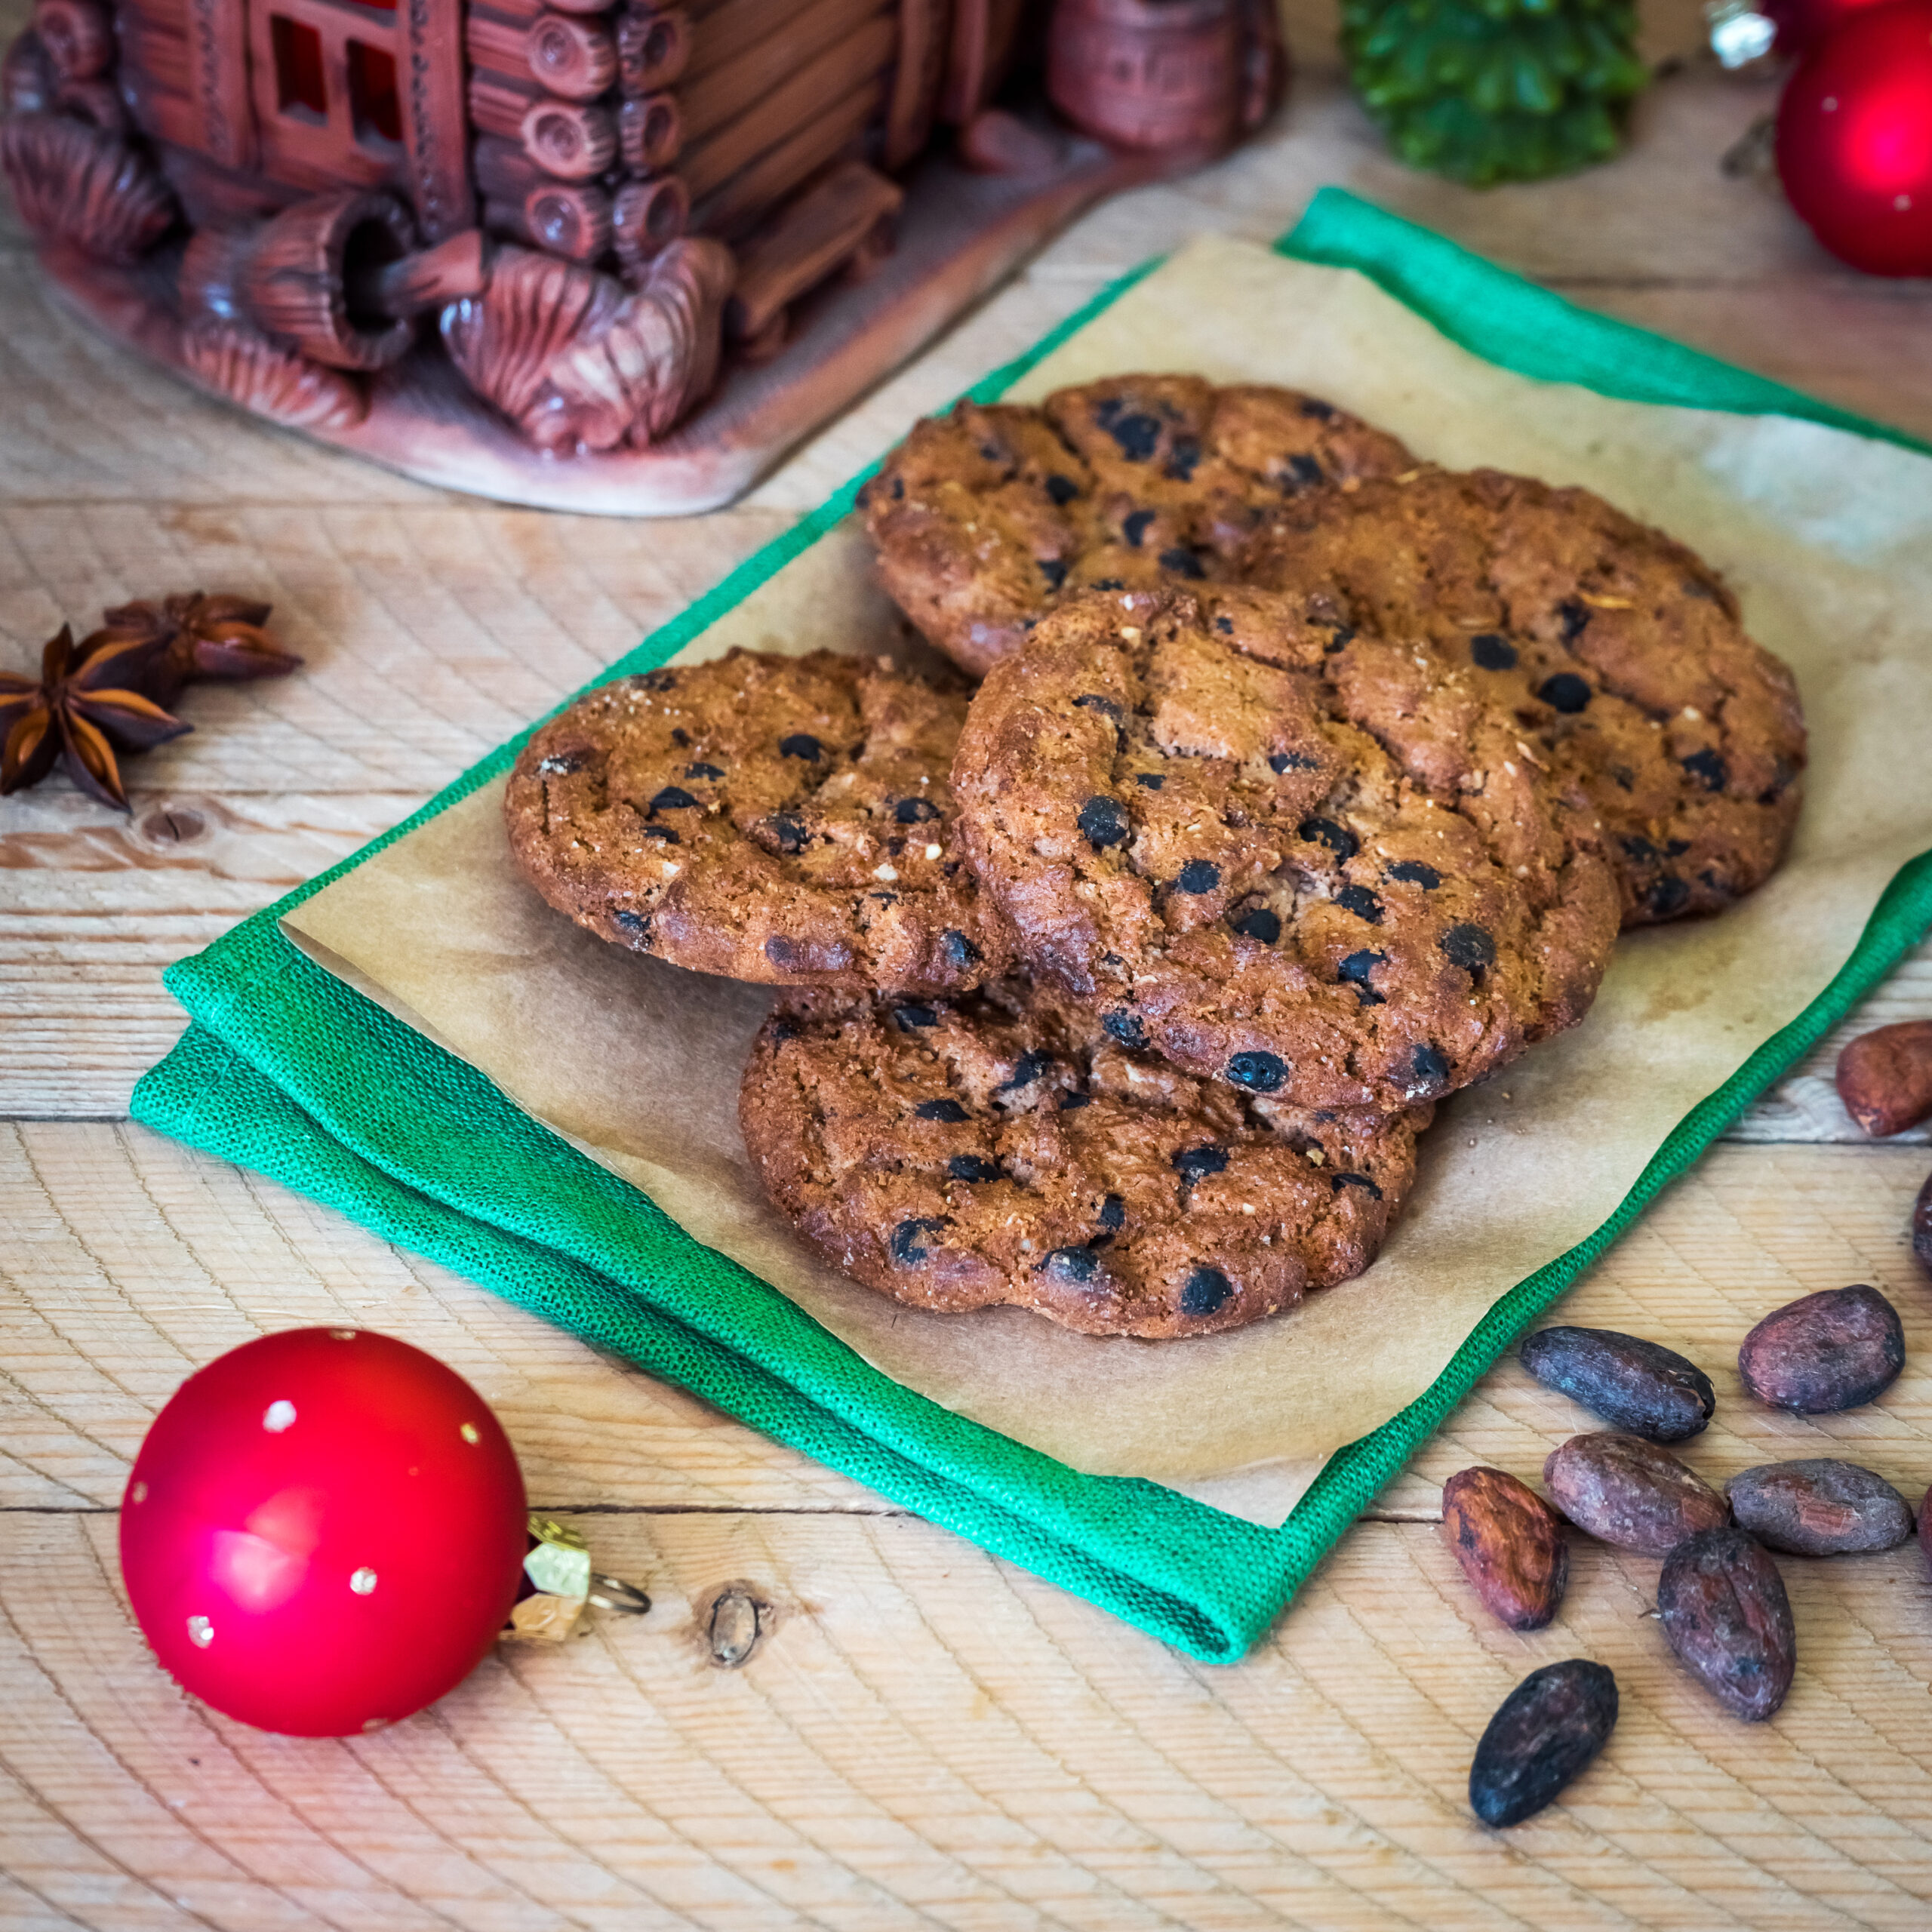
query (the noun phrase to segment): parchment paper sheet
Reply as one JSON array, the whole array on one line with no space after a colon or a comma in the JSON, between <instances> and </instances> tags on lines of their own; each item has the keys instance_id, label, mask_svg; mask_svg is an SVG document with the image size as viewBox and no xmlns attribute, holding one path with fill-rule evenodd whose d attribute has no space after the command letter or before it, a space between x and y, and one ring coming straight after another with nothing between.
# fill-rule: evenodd
<instances>
[{"instance_id":1,"label":"parchment paper sheet","mask_svg":"<svg viewBox=\"0 0 1932 1932\"><path fill-rule=\"evenodd\" d=\"M514 873L500 823L500 786L487 787L306 903L287 922L306 949L488 1073L515 1101L646 1192L691 1232L772 1281L874 1364L937 1401L1087 1471L1158 1478L1258 1520L1279 1521L1328 1454L1383 1423L1428 1387L1492 1301L1606 1219L1676 1121L1826 984L1894 869L1932 841L1932 460L1804 423L1644 408L1511 375L1462 352L1362 277L1207 237L1133 289L1029 375L1017 397L1130 368L1172 369L1307 387L1395 431L1422 454L1456 467L1486 463L1592 489L1700 549L1739 589L1752 632L1795 668L1807 711L1814 758L1795 853L1770 884L1721 918L1635 934L1621 942L1598 1004L1584 1025L1450 1103L1423 1144L1420 1183L1395 1236L1370 1272L1260 1327L1198 1340L1152 1343L1078 1337L1014 1309L949 1318L897 1307L817 1264L764 1204L734 1122L739 1069L767 995L620 952L549 912ZM849 525L806 552L682 654L700 659L736 644L788 651L894 648L903 636Z\"/></svg>"}]
</instances>

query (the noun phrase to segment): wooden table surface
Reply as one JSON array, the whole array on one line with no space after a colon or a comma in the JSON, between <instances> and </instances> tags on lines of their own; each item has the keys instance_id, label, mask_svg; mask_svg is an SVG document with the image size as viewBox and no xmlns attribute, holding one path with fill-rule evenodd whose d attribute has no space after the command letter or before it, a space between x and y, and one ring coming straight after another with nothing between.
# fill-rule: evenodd
<instances>
[{"instance_id":1,"label":"wooden table surface","mask_svg":"<svg viewBox=\"0 0 1932 1932\"><path fill-rule=\"evenodd\" d=\"M1271 1637L1238 1667L1203 1667L285 1189L130 1125L128 1092L180 1029L159 969L393 823L489 747L630 646L931 408L1146 254L1207 226L1270 238L1323 182L1341 181L1594 304L1932 436L1932 288L1863 280L1829 261L1763 184L1721 176L1718 158L1771 98L1691 62L1647 99L1627 157L1573 181L1475 195L1392 165L1340 84L1328 15L1291 9L1301 75L1278 131L1215 171L1098 210L942 344L732 510L685 522L623 523L500 509L400 481L227 413L103 346L51 304L15 224L0 228L0 662L23 663L56 625L128 596L198 585L268 597L307 669L287 682L193 692L194 735L134 764L134 814L122 822L57 780L0 807L0 1925L37 1927L1924 1927L1932 1918L1932 1592L1918 1552L1784 1564L1801 1645L1796 1687L1769 1727L1735 1724L1678 1672L1653 1620L1657 1563L1581 1543L1558 1625L1518 1637L1479 1612L1437 1535L1439 1483L1477 1460L1531 1476L1583 1414L1502 1364L1324 1564ZM505 1647L431 1712L368 1740L304 1743L245 1730L186 1701L154 1666L123 1608L115 1555L118 1500L145 1426L187 1371L264 1330L340 1321L399 1334L449 1361L497 1407L521 1455L534 1501L580 1524L604 1564L648 1585L656 1607L561 1647ZM1932 1303L1903 1237L1924 1146L1859 1146L1828 1082L1833 1043L1669 1195L1564 1306L1567 1319L1632 1329L1686 1349L1713 1373L1721 1407L1690 1459L1711 1477L1834 1441L1917 1497L1932 1475ZM1769 1416L1742 1400L1730 1364L1744 1327L1779 1301L1859 1279L1881 1284L1903 1309L1915 1359L1880 1405L1818 1424ZM1472 1743L1505 1691L1534 1665L1583 1653L1615 1669L1624 1702L1611 1748L1558 1807L1506 1836L1477 1826L1463 1798ZM706 1643L708 1607L731 1583L765 1604L750 1658L723 1669ZM1932 1009L1932 968L1921 958L1872 1002L1861 1024ZM1679 3L1646 17L1651 54L1695 49L1694 9Z\"/></svg>"}]
</instances>

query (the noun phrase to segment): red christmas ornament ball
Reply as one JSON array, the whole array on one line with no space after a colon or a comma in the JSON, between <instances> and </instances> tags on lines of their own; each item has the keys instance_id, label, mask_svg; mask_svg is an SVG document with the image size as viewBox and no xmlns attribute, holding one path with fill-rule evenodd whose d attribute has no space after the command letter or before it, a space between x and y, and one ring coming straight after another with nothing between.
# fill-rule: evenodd
<instances>
[{"instance_id":1,"label":"red christmas ornament ball","mask_svg":"<svg viewBox=\"0 0 1932 1932\"><path fill-rule=\"evenodd\" d=\"M1893 275L1932 275L1932 0L1901 0L1854 14L1808 54L1791 77L1779 105L1776 133L1777 168L1789 200L1825 247L1855 267L1871 273Z\"/></svg>"},{"instance_id":2,"label":"red christmas ornament ball","mask_svg":"<svg viewBox=\"0 0 1932 1932\"><path fill-rule=\"evenodd\" d=\"M515 1600L528 1540L525 1485L512 1447L489 1407L455 1372L413 1346L365 1331L314 1328L270 1335L231 1351L188 1379L154 1421L134 1464L122 1508L120 1558L131 1606L159 1661L186 1690L228 1715L267 1730L306 1736L341 1736L372 1730L413 1714L454 1687L487 1652Z\"/></svg>"}]
</instances>

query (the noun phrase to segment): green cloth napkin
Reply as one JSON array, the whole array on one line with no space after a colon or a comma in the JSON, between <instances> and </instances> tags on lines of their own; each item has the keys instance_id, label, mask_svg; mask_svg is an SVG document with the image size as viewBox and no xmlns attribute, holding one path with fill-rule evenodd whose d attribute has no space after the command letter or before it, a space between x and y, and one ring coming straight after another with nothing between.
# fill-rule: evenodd
<instances>
[{"instance_id":1,"label":"green cloth napkin","mask_svg":"<svg viewBox=\"0 0 1932 1932\"><path fill-rule=\"evenodd\" d=\"M1334 1458L1279 1530L1251 1524L1148 1481L1090 1477L938 1406L875 1371L770 1285L688 1235L641 1193L514 1106L489 1081L319 969L281 937L277 918L325 884L507 769L522 738L501 746L400 826L166 974L193 1023L134 1091L132 1113L148 1125L294 1186L848 1475L1204 1661L1234 1661L1260 1638L1322 1555L1500 1354L1759 1094L1874 987L1932 924L1932 853L1903 867L1881 898L1851 959L1819 998L1678 1126L1614 1216L1586 1241L1502 1296L1423 1398ZM1909 440L1660 337L1589 312L1343 192L1325 189L1281 248L1293 257L1362 270L1468 349L1522 374L1574 381L1624 399L1803 417L1903 443ZM632 674L663 661L837 523L852 509L858 478L605 674ZM1147 270L1129 275L972 393L990 401Z\"/></svg>"}]
</instances>

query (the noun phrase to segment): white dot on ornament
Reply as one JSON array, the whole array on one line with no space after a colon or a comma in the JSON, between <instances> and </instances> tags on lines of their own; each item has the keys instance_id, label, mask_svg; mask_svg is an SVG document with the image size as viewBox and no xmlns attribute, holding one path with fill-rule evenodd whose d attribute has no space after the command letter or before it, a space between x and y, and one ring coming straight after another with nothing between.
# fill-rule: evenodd
<instances>
[{"instance_id":1,"label":"white dot on ornament","mask_svg":"<svg viewBox=\"0 0 1932 1932\"><path fill-rule=\"evenodd\" d=\"M361 1730L365 1733L372 1733L386 1727L389 1721L383 1717L372 1717L364 1720Z\"/></svg>"},{"instance_id":2,"label":"white dot on ornament","mask_svg":"<svg viewBox=\"0 0 1932 1932\"><path fill-rule=\"evenodd\" d=\"M198 1647L206 1647L211 1643L214 1632L211 1620L204 1615L192 1615L186 1620L186 1628L191 1641Z\"/></svg>"},{"instance_id":3,"label":"white dot on ornament","mask_svg":"<svg viewBox=\"0 0 1932 1932\"><path fill-rule=\"evenodd\" d=\"M1909 211L1912 205L1912 197L1908 194L1902 193L1894 197L1894 205L1895 211L1903 212Z\"/></svg>"},{"instance_id":4,"label":"white dot on ornament","mask_svg":"<svg viewBox=\"0 0 1932 1932\"><path fill-rule=\"evenodd\" d=\"M137 1481L132 1487L131 1492L131 1500L137 1504L145 1502L149 1494L148 1487L145 1481Z\"/></svg>"},{"instance_id":5,"label":"white dot on ornament","mask_svg":"<svg viewBox=\"0 0 1932 1932\"><path fill-rule=\"evenodd\" d=\"M332 1339L345 1341L354 1340L356 1331L351 1329L332 1329L329 1332Z\"/></svg>"},{"instance_id":6,"label":"white dot on ornament","mask_svg":"<svg viewBox=\"0 0 1932 1932\"><path fill-rule=\"evenodd\" d=\"M285 1432L294 1424L297 1419L297 1412L294 1404L286 1399L277 1399L269 1406L263 1414L263 1426L266 1432L277 1434Z\"/></svg>"},{"instance_id":7,"label":"white dot on ornament","mask_svg":"<svg viewBox=\"0 0 1932 1932\"><path fill-rule=\"evenodd\" d=\"M479 1432L473 1424L466 1422L460 1426L460 1432L463 1440L469 1444L475 1444L480 1440Z\"/></svg>"},{"instance_id":8,"label":"white dot on ornament","mask_svg":"<svg viewBox=\"0 0 1932 1932\"><path fill-rule=\"evenodd\" d=\"M1828 96L1823 98L1821 103L1822 111L1827 112L1835 112L1838 106L1838 97Z\"/></svg>"},{"instance_id":9,"label":"white dot on ornament","mask_svg":"<svg viewBox=\"0 0 1932 1932\"><path fill-rule=\"evenodd\" d=\"M358 1595L368 1595L377 1588L377 1575L373 1568L365 1565L358 1568L350 1577L350 1589Z\"/></svg>"}]
</instances>

